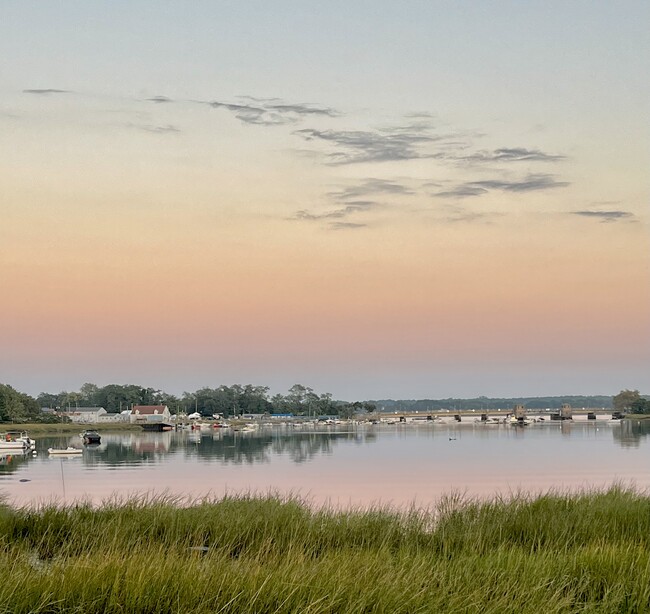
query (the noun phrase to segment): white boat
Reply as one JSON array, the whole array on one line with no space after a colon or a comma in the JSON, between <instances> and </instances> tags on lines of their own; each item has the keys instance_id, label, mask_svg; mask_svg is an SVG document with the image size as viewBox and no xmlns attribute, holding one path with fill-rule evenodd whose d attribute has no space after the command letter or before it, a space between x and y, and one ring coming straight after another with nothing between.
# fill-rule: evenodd
<instances>
[{"instance_id":1,"label":"white boat","mask_svg":"<svg viewBox=\"0 0 650 614\"><path fill-rule=\"evenodd\" d=\"M35 442L29 437L25 431L10 431L0 435L0 450L35 450Z\"/></svg>"},{"instance_id":2,"label":"white boat","mask_svg":"<svg viewBox=\"0 0 650 614\"><path fill-rule=\"evenodd\" d=\"M27 449L27 444L22 441L12 441L2 440L0 443L0 450L11 450L22 451Z\"/></svg>"},{"instance_id":3,"label":"white boat","mask_svg":"<svg viewBox=\"0 0 650 614\"><path fill-rule=\"evenodd\" d=\"M73 455L82 454L84 450L80 449L69 446L64 449L60 449L48 448L48 453L51 455Z\"/></svg>"},{"instance_id":4,"label":"white boat","mask_svg":"<svg viewBox=\"0 0 650 614\"><path fill-rule=\"evenodd\" d=\"M521 419L519 419L514 416L512 416L509 421L510 424L514 426L526 426L530 424L531 424L531 420L529 418L525 417Z\"/></svg>"},{"instance_id":5,"label":"white boat","mask_svg":"<svg viewBox=\"0 0 650 614\"><path fill-rule=\"evenodd\" d=\"M493 417L491 416L484 420L483 423L489 425L497 425L505 422L505 419L502 419L497 417Z\"/></svg>"}]
</instances>

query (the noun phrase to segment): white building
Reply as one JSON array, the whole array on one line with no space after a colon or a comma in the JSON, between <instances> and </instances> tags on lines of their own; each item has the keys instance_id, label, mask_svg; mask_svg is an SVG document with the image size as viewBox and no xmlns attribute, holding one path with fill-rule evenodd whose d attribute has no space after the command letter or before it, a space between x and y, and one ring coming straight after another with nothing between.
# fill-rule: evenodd
<instances>
[{"instance_id":1,"label":"white building","mask_svg":"<svg viewBox=\"0 0 650 614\"><path fill-rule=\"evenodd\" d=\"M122 413L107 413L99 416L97 421L100 423L122 423L130 421L129 412L126 413L126 416L123 411Z\"/></svg>"},{"instance_id":2,"label":"white building","mask_svg":"<svg viewBox=\"0 0 650 614\"><path fill-rule=\"evenodd\" d=\"M92 424L100 421L101 416L106 415L107 411L102 407L75 407L73 408L69 408L64 411L60 411L59 415L67 417L74 423Z\"/></svg>"},{"instance_id":3,"label":"white building","mask_svg":"<svg viewBox=\"0 0 650 614\"><path fill-rule=\"evenodd\" d=\"M171 419L171 415L168 406L158 405L154 406L134 405L131 411L130 418L130 422L139 424L146 423L154 423L158 422L169 423Z\"/></svg>"}]
</instances>

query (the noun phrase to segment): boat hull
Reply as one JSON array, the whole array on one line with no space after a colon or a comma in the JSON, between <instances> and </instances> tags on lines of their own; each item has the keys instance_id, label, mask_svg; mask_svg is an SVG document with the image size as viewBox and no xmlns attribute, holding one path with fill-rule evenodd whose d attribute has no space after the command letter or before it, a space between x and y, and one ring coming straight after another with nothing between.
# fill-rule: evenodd
<instances>
[{"instance_id":1,"label":"boat hull","mask_svg":"<svg viewBox=\"0 0 650 614\"><path fill-rule=\"evenodd\" d=\"M57 449L49 448L47 452L51 455L81 455L84 451L78 448L72 448L70 447L66 449Z\"/></svg>"},{"instance_id":2,"label":"boat hull","mask_svg":"<svg viewBox=\"0 0 650 614\"><path fill-rule=\"evenodd\" d=\"M0 450L23 450L27 449L28 445L26 442L20 441L9 441L11 442L4 441L0 441Z\"/></svg>"}]
</instances>

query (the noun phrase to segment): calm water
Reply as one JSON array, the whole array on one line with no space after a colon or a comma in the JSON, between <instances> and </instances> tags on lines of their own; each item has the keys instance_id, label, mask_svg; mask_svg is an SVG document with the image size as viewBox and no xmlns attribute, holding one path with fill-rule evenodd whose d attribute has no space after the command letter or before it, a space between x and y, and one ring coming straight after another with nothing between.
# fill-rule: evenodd
<instances>
[{"instance_id":1,"label":"calm water","mask_svg":"<svg viewBox=\"0 0 650 614\"><path fill-rule=\"evenodd\" d=\"M368 425L310 428L270 427L251 432L233 432L228 430L103 434L101 446L85 449L79 458L49 457L47 447L82 446L79 436L37 438L37 456L0 456L0 494L19 505L55 500L68 503L83 498L98 502L113 495L124 496L145 492L197 497L245 491L293 493L336 506L363 505L380 502L403 506L415 503L427 506L451 491L483 496L520 490L539 492L553 488L605 487L617 481L650 489L650 423L642 422L613 423L602 420L556 424L535 424L522 428L471 423L449 424Z\"/></svg>"}]
</instances>

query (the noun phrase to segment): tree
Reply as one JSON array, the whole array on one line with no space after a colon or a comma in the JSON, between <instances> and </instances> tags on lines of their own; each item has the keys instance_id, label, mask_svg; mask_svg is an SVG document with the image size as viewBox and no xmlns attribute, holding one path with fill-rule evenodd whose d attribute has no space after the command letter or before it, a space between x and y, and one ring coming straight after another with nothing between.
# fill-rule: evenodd
<instances>
[{"instance_id":1,"label":"tree","mask_svg":"<svg viewBox=\"0 0 650 614\"><path fill-rule=\"evenodd\" d=\"M86 383L81 386L80 391L79 391L81 395L85 405L89 406L93 406L97 404L97 397L100 391L99 387L92 383Z\"/></svg>"},{"instance_id":2,"label":"tree","mask_svg":"<svg viewBox=\"0 0 650 614\"><path fill-rule=\"evenodd\" d=\"M41 408L50 408L55 409L58 407L59 395L55 394L47 393L43 392L38 395L37 400Z\"/></svg>"},{"instance_id":3,"label":"tree","mask_svg":"<svg viewBox=\"0 0 650 614\"><path fill-rule=\"evenodd\" d=\"M179 413L180 407L180 401L178 397L172 394L162 392L159 396L159 404L168 406L169 409L172 414L175 414Z\"/></svg>"},{"instance_id":4,"label":"tree","mask_svg":"<svg viewBox=\"0 0 650 614\"><path fill-rule=\"evenodd\" d=\"M255 386L248 384L243 388L240 403L241 408L244 413L260 414L267 413L271 407L268 398L268 394L269 388L264 386Z\"/></svg>"},{"instance_id":5,"label":"tree","mask_svg":"<svg viewBox=\"0 0 650 614\"><path fill-rule=\"evenodd\" d=\"M143 398L147 392L153 389L144 389L136 385L128 385L110 384L99 389L95 396L96 405L105 408L108 413L115 413L123 410L130 409L131 405L147 404Z\"/></svg>"},{"instance_id":6,"label":"tree","mask_svg":"<svg viewBox=\"0 0 650 614\"><path fill-rule=\"evenodd\" d=\"M324 393L321 394L317 403L318 408L320 415L329 415L334 413L334 404L332 400L332 393Z\"/></svg>"},{"instance_id":7,"label":"tree","mask_svg":"<svg viewBox=\"0 0 650 614\"><path fill-rule=\"evenodd\" d=\"M650 414L650 400L641 397L631 402L630 409L631 413L636 414Z\"/></svg>"},{"instance_id":8,"label":"tree","mask_svg":"<svg viewBox=\"0 0 650 614\"><path fill-rule=\"evenodd\" d=\"M356 409L353 404L346 402L339 402L336 406L337 412L340 417L346 419L350 419L354 417Z\"/></svg>"},{"instance_id":9,"label":"tree","mask_svg":"<svg viewBox=\"0 0 650 614\"><path fill-rule=\"evenodd\" d=\"M287 399L282 395L278 393L272 397L271 402L270 400L272 413L286 414L291 412L291 408L289 403Z\"/></svg>"},{"instance_id":10,"label":"tree","mask_svg":"<svg viewBox=\"0 0 650 614\"><path fill-rule=\"evenodd\" d=\"M294 384L289 390L286 397L292 410L297 414L304 414L305 405L307 400L313 403L313 389L299 384Z\"/></svg>"},{"instance_id":11,"label":"tree","mask_svg":"<svg viewBox=\"0 0 650 614\"><path fill-rule=\"evenodd\" d=\"M626 390L628 389L620 391L617 395L613 397L613 407L614 411L624 412L629 411L634 403L640 399L640 395L638 390Z\"/></svg>"},{"instance_id":12,"label":"tree","mask_svg":"<svg viewBox=\"0 0 650 614\"><path fill-rule=\"evenodd\" d=\"M32 397L26 394L18 392L10 386L0 384L0 421L17 423L26 422L43 422L47 421L51 418L43 413L37 401Z\"/></svg>"}]
</instances>

